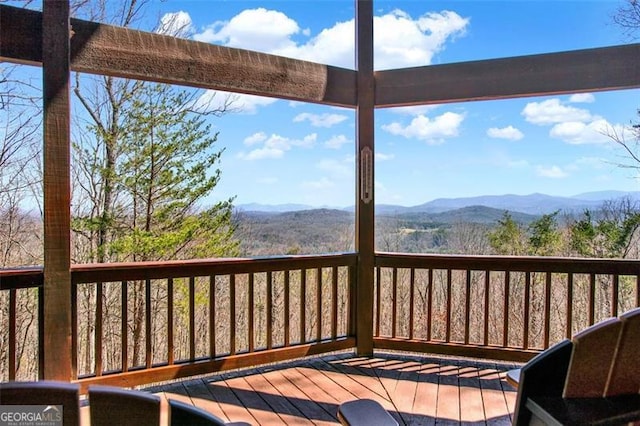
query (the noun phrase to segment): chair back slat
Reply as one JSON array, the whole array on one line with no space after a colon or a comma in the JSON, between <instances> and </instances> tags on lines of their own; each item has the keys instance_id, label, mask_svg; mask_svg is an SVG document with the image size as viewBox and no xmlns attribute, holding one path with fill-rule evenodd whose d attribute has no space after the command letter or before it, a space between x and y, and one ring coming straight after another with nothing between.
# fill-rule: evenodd
<instances>
[{"instance_id":1,"label":"chair back slat","mask_svg":"<svg viewBox=\"0 0 640 426\"><path fill-rule=\"evenodd\" d=\"M563 398L590 398L603 397L609 376L610 368L613 361L622 323L619 318L611 318L600 322L576 334L573 338L573 350L564 387Z\"/></svg>"},{"instance_id":2,"label":"chair back slat","mask_svg":"<svg viewBox=\"0 0 640 426\"><path fill-rule=\"evenodd\" d=\"M125 390L117 387L96 385L90 386L88 392L89 398L90 420L91 426L110 426L114 425L125 426L159 425L160 421L160 398L154 395L144 392L133 390Z\"/></svg>"},{"instance_id":3,"label":"chair back slat","mask_svg":"<svg viewBox=\"0 0 640 426\"><path fill-rule=\"evenodd\" d=\"M640 393L640 307L627 312L619 317L622 324L614 360L611 366L609 377L605 392L605 397L628 394Z\"/></svg>"},{"instance_id":4,"label":"chair back slat","mask_svg":"<svg viewBox=\"0 0 640 426\"><path fill-rule=\"evenodd\" d=\"M79 396L79 386L71 383L50 381L40 381L36 382L12 382L0 383L0 403L3 405L36 405L51 406L62 405L62 419L64 425L79 425L80 421Z\"/></svg>"}]
</instances>

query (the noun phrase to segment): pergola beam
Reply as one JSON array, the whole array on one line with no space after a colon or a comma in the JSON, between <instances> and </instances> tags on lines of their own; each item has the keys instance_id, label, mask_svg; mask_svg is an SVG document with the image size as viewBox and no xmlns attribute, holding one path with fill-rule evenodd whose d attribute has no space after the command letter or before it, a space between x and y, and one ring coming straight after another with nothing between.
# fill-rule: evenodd
<instances>
[{"instance_id":1,"label":"pergola beam","mask_svg":"<svg viewBox=\"0 0 640 426\"><path fill-rule=\"evenodd\" d=\"M71 69L78 72L150 81L209 89L348 107L355 107L355 71L331 66L240 49L231 48L92 22L72 19L71 56ZM7 61L38 66L42 61L42 13L8 6L0 6L0 58Z\"/></svg>"},{"instance_id":2,"label":"pergola beam","mask_svg":"<svg viewBox=\"0 0 640 426\"><path fill-rule=\"evenodd\" d=\"M526 56L429 66L376 72L376 107L388 107L484 100L626 89L640 87L640 44L619 46Z\"/></svg>"}]
</instances>

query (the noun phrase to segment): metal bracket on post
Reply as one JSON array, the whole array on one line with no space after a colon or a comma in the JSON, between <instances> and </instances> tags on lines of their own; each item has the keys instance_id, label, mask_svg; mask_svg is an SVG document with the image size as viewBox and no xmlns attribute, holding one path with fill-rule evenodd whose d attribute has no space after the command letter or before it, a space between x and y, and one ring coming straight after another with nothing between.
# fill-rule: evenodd
<instances>
[{"instance_id":1,"label":"metal bracket on post","mask_svg":"<svg viewBox=\"0 0 640 426\"><path fill-rule=\"evenodd\" d=\"M360 161L360 168L361 172L360 179L360 195L361 201L367 204L372 201L373 193L373 164L372 151L369 147L365 147L361 150Z\"/></svg>"}]
</instances>

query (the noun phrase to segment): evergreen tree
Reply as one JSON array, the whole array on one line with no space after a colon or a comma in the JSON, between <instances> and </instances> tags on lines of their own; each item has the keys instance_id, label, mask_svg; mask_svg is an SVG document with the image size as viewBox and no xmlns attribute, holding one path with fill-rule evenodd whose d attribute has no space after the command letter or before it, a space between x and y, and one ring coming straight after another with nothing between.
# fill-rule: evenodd
<instances>
[{"instance_id":1,"label":"evergreen tree","mask_svg":"<svg viewBox=\"0 0 640 426\"><path fill-rule=\"evenodd\" d=\"M488 236L490 245L497 254L504 255L523 255L527 253L525 231L521 225L514 221L510 213L505 211L502 219L498 221L498 226L489 232Z\"/></svg>"},{"instance_id":2,"label":"evergreen tree","mask_svg":"<svg viewBox=\"0 0 640 426\"><path fill-rule=\"evenodd\" d=\"M562 235L558 229L556 218L559 211L549 214L544 214L541 218L536 220L529 225L529 253L533 255L550 256L558 254L562 245Z\"/></svg>"},{"instance_id":3,"label":"evergreen tree","mask_svg":"<svg viewBox=\"0 0 640 426\"><path fill-rule=\"evenodd\" d=\"M131 104L124 127L121 160L117 167L116 186L126 204L127 220L118 227L119 235L115 239L110 250L135 261L224 256L237 255L237 243L233 240L232 209L232 200L221 201L211 207L200 210L198 206L212 191L220 180L220 169L212 170L219 162L223 150L216 150L217 134L211 135L211 130L202 115L195 114L187 107L193 102L189 92L176 90L165 84L145 84Z\"/></svg>"}]
</instances>

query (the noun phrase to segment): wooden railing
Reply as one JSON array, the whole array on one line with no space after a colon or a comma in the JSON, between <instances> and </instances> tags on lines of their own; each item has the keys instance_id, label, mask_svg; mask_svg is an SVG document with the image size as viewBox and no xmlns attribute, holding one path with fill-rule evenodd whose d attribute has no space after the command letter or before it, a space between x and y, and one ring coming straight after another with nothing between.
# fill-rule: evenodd
<instances>
[{"instance_id":1,"label":"wooden railing","mask_svg":"<svg viewBox=\"0 0 640 426\"><path fill-rule=\"evenodd\" d=\"M279 361L355 347L356 254L335 255L88 265L72 266L73 291L72 372L81 384L102 383L128 386ZM640 304L640 260L395 254L377 253L373 340L376 348L413 351L523 361L557 341L605 317L618 314ZM0 270L0 313L3 329L0 335L1 372L3 380L42 378L42 268Z\"/></svg>"},{"instance_id":2,"label":"wooden railing","mask_svg":"<svg viewBox=\"0 0 640 426\"><path fill-rule=\"evenodd\" d=\"M467 256L395 254L378 253L376 257L376 272L374 342L376 348L442 353L454 355L525 361L550 345L608 316L615 316L640 304L640 261L629 260L533 257Z\"/></svg>"},{"instance_id":3,"label":"wooden railing","mask_svg":"<svg viewBox=\"0 0 640 426\"><path fill-rule=\"evenodd\" d=\"M33 379L42 378L43 368L40 350L43 346L42 317L43 271L41 267L32 268L0 269L0 380Z\"/></svg>"},{"instance_id":4,"label":"wooden railing","mask_svg":"<svg viewBox=\"0 0 640 426\"><path fill-rule=\"evenodd\" d=\"M253 259L232 259L201 261L151 262L128 264L73 265L72 324L72 375L82 384L102 383L128 386L279 361L355 347L353 318L355 254L280 257ZM3 369L8 379L33 379L42 376L42 372L18 373L16 342L16 292L24 288L42 288L42 269L28 269L30 280L24 280L22 270L3 271L0 296L9 299L9 346L6 351L9 362ZM28 344L37 348L43 345L32 339ZM43 303L40 296L36 303L40 310ZM5 310L4 298L0 307Z\"/></svg>"}]
</instances>

